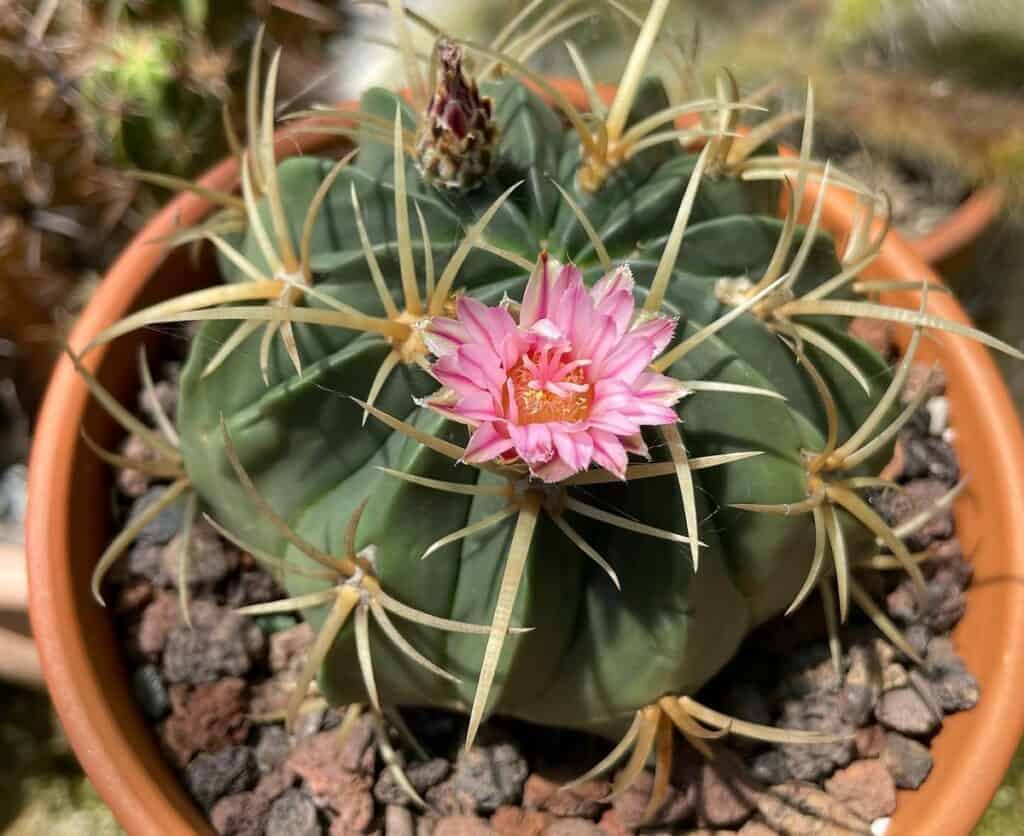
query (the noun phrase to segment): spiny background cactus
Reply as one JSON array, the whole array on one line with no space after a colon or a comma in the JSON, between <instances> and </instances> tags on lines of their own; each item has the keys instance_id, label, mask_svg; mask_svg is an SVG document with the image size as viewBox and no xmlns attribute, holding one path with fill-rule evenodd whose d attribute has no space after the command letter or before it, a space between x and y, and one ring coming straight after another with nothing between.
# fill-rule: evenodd
<instances>
[{"instance_id":1,"label":"spiny background cactus","mask_svg":"<svg viewBox=\"0 0 1024 836\"><path fill-rule=\"evenodd\" d=\"M738 138L737 117L752 106L724 74L714 95L685 101L642 79L646 57L655 45L680 62L678 50L657 37L669 3L655 0L643 21L614 99L601 100L577 51L587 113L516 59L474 44L441 41L439 83L417 63L400 3L390 3L412 98L371 89L354 112L317 112L318 128L354 138L356 150L338 161L300 155L276 165L273 150L275 54L262 104L250 101L249 146L241 155L242 197L217 196L225 211L193 233L218 247L225 284L174 299L125 319L94 342L155 322L201 321L182 378L176 428L166 415L156 430L141 425L86 377L117 418L151 443L155 456L138 466L173 480L170 490L120 535L100 561L94 584L159 508L186 494L193 518L200 502L218 530L276 570L293 597L245 613L301 609L320 632L289 708L294 718L316 673L322 695L335 704L369 703L378 718L401 706L437 706L469 712L468 746L488 712L622 738L594 775L634 751L615 789L629 785L656 746L659 787L671 758L673 724L698 747L720 728L767 739L816 741L820 734L770 729L726 717L692 698L755 627L820 591L832 637L852 598L911 658L918 658L853 576L880 547L920 583L919 561L859 494L891 485L878 476L896 432L921 403L895 408L924 328L954 331L1019 356L1013 349L961 325L871 301L880 290L920 286L911 280L860 280L885 235L885 202L843 173L810 160L814 96L809 95L800 157L777 157L764 131ZM602 373L584 314L593 307L570 265L576 265L595 300L624 287L613 338L643 350L610 424L597 419ZM896 370L843 329L851 316L869 316L913 326L911 345ZM818 228L822 198L830 186L855 190L863 212L840 251ZM449 346L499 339L496 357L521 337L543 348L475 367ZM679 419L637 418L642 440L626 419L646 384ZM476 88L461 68L462 52L504 65L506 79ZM491 374L503 379L486 409L465 394ZM483 416L513 440L480 454ZM574 368L548 389L538 368L553 356ZM529 396L548 419L516 417ZM780 182L789 185L786 218L776 218ZM803 199L811 178L821 183L813 207ZM558 289L565 310L537 299ZM675 120L690 113L705 121L678 127Z\"/></svg>"}]
</instances>

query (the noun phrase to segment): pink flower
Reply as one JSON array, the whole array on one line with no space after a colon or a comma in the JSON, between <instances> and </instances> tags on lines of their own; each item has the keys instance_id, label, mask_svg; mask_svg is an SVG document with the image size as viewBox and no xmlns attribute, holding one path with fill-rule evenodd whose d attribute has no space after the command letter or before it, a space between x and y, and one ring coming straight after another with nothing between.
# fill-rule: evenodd
<instances>
[{"instance_id":1,"label":"pink flower","mask_svg":"<svg viewBox=\"0 0 1024 836\"><path fill-rule=\"evenodd\" d=\"M438 357L431 369L444 388L425 404L474 428L464 457L467 462L522 459L534 476L548 482L558 482L595 464L624 479L629 453L648 456L640 428L676 423L675 403L687 392L680 382L647 370L649 363L665 349L674 334L675 320L660 316L634 324L633 278L628 266L618 267L587 291L580 270L571 264L562 266L544 253L527 284L517 323L505 307L489 307L467 296L457 299L456 319L434 318L424 331L428 349Z\"/></svg>"}]
</instances>

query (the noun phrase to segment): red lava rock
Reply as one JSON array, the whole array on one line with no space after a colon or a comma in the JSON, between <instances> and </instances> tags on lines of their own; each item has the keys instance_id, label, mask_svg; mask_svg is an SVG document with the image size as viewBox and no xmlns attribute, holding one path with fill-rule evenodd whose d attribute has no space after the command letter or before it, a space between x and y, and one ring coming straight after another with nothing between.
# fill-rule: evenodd
<instances>
[{"instance_id":1,"label":"red lava rock","mask_svg":"<svg viewBox=\"0 0 1024 836\"><path fill-rule=\"evenodd\" d=\"M169 683L184 682L195 684L214 681L224 676L244 676L265 652L265 636L255 622L232 611L218 606L207 600L201 599L193 602L190 608L192 627L180 624L170 631L164 651L163 672Z\"/></svg>"},{"instance_id":2,"label":"red lava rock","mask_svg":"<svg viewBox=\"0 0 1024 836\"><path fill-rule=\"evenodd\" d=\"M701 763L700 773L700 788L697 806L698 825L709 827L732 827L740 825L748 819L755 809L756 797L760 789L749 777L739 757L724 747L716 747L714 761Z\"/></svg>"},{"instance_id":3,"label":"red lava rock","mask_svg":"<svg viewBox=\"0 0 1024 836\"><path fill-rule=\"evenodd\" d=\"M185 784L191 795L208 812L221 798L250 790L259 781L259 772L253 752L245 746L236 746L223 749L215 753L201 753L191 761L184 771Z\"/></svg>"},{"instance_id":4,"label":"red lava rock","mask_svg":"<svg viewBox=\"0 0 1024 836\"><path fill-rule=\"evenodd\" d=\"M868 823L853 813L840 802L811 784L799 782L787 782L764 791L758 796L757 805L759 812L769 827L788 836L848 836L853 833L861 836L870 832Z\"/></svg>"},{"instance_id":5,"label":"red lava rock","mask_svg":"<svg viewBox=\"0 0 1024 836\"><path fill-rule=\"evenodd\" d=\"M632 836L633 831L627 827L622 821L617 811L613 808L605 810L598 823L599 828L608 836Z\"/></svg>"},{"instance_id":6,"label":"red lava rock","mask_svg":"<svg viewBox=\"0 0 1024 836\"><path fill-rule=\"evenodd\" d=\"M914 736L926 736L937 730L942 725L941 713L937 713L914 687L908 686L894 689L884 692L875 708L875 716L882 725L891 730Z\"/></svg>"},{"instance_id":7,"label":"red lava rock","mask_svg":"<svg viewBox=\"0 0 1024 836\"><path fill-rule=\"evenodd\" d=\"M684 789L680 789L670 784L664 801L647 822L642 823L647 827L658 827L678 824L690 817L696 809L698 798L698 786L692 782ZM642 822L644 813L653 785L653 774L645 769L630 788L617 797L613 802L613 807L625 828L637 828Z\"/></svg>"},{"instance_id":8,"label":"red lava rock","mask_svg":"<svg viewBox=\"0 0 1024 836\"><path fill-rule=\"evenodd\" d=\"M881 511L891 525L896 526L923 512L932 511L940 498L949 491L949 486L944 482L937 479L916 479L904 485L902 490L887 491L882 494L879 505ZM952 512L949 508L935 511L929 520L911 536L906 541L911 550L920 550L928 547L933 542L951 537L954 531Z\"/></svg>"},{"instance_id":9,"label":"red lava rock","mask_svg":"<svg viewBox=\"0 0 1024 836\"><path fill-rule=\"evenodd\" d=\"M254 792L243 792L223 798L215 804L210 813L210 822L216 832L222 836L263 836L271 802L258 798Z\"/></svg>"},{"instance_id":10,"label":"red lava rock","mask_svg":"<svg viewBox=\"0 0 1024 836\"><path fill-rule=\"evenodd\" d=\"M602 836L602 830L590 820L577 817L557 818L544 832L544 836Z\"/></svg>"},{"instance_id":11,"label":"red lava rock","mask_svg":"<svg viewBox=\"0 0 1024 836\"><path fill-rule=\"evenodd\" d=\"M454 815L443 817L439 819L433 832L433 836L490 836L495 832L485 820L472 815Z\"/></svg>"},{"instance_id":12,"label":"red lava rock","mask_svg":"<svg viewBox=\"0 0 1024 836\"><path fill-rule=\"evenodd\" d=\"M927 777L933 765L933 759L927 747L916 741L896 733L889 733L886 737L886 745L882 755L882 761L892 776L896 786L901 789L917 789Z\"/></svg>"},{"instance_id":13,"label":"red lava rock","mask_svg":"<svg viewBox=\"0 0 1024 836\"><path fill-rule=\"evenodd\" d=\"M497 809L491 818L490 823L493 830L501 836L540 836L553 821L553 817L548 813L534 809L527 809L511 806L502 806Z\"/></svg>"},{"instance_id":14,"label":"red lava rock","mask_svg":"<svg viewBox=\"0 0 1024 836\"><path fill-rule=\"evenodd\" d=\"M308 650L315 638L315 633L310 622L301 622L293 627L277 632L270 636L269 643L269 665L272 672L277 673L285 673L293 677L297 677L301 671Z\"/></svg>"},{"instance_id":15,"label":"red lava rock","mask_svg":"<svg viewBox=\"0 0 1024 836\"><path fill-rule=\"evenodd\" d=\"M756 821L750 821L745 824L738 832L737 836L781 836L778 832L762 822Z\"/></svg>"},{"instance_id":16,"label":"red lava rock","mask_svg":"<svg viewBox=\"0 0 1024 836\"><path fill-rule=\"evenodd\" d=\"M250 703L252 713L256 715L265 715L276 714L285 711L294 683L293 681L282 677L272 677L256 684L251 688Z\"/></svg>"},{"instance_id":17,"label":"red lava rock","mask_svg":"<svg viewBox=\"0 0 1024 836\"><path fill-rule=\"evenodd\" d=\"M848 330L851 335L866 343L883 357L887 357L892 353L895 346L893 335L894 328L891 323L864 317L859 317L851 320Z\"/></svg>"},{"instance_id":18,"label":"red lava rock","mask_svg":"<svg viewBox=\"0 0 1024 836\"><path fill-rule=\"evenodd\" d=\"M416 836L416 825L412 812L405 807L397 805L388 805L385 811L384 826L384 836Z\"/></svg>"},{"instance_id":19,"label":"red lava rock","mask_svg":"<svg viewBox=\"0 0 1024 836\"><path fill-rule=\"evenodd\" d=\"M290 789L281 795L272 805L266 824L266 836L322 836L322 829L318 820L317 809L309 797L298 790Z\"/></svg>"},{"instance_id":20,"label":"red lava rock","mask_svg":"<svg viewBox=\"0 0 1024 836\"><path fill-rule=\"evenodd\" d=\"M246 714L248 706L245 681L234 677L190 689L182 686L172 686L170 691L172 714L161 727L161 738L174 757L179 767L184 767L198 751L213 752L230 745L243 743L248 736L250 724Z\"/></svg>"},{"instance_id":21,"label":"red lava rock","mask_svg":"<svg viewBox=\"0 0 1024 836\"><path fill-rule=\"evenodd\" d=\"M455 816L465 814L473 814L476 809L476 801L466 793L458 789L453 776L429 789L424 796L429 805L443 816Z\"/></svg>"},{"instance_id":22,"label":"red lava rock","mask_svg":"<svg viewBox=\"0 0 1024 836\"><path fill-rule=\"evenodd\" d=\"M180 619L180 607L177 597L173 594L160 591L143 612L136 636L136 647L142 655L152 660L158 659L164 650L171 632L178 626Z\"/></svg>"},{"instance_id":23,"label":"red lava rock","mask_svg":"<svg viewBox=\"0 0 1024 836\"><path fill-rule=\"evenodd\" d=\"M339 748L340 762L343 768L352 771L372 774L375 770L375 762L376 750L372 745L374 733L373 718L367 714L355 721L351 726Z\"/></svg>"},{"instance_id":24,"label":"red lava rock","mask_svg":"<svg viewBox=\"0 0 1024 836\"><path fill-rule=\"evenodd\" d=\"M347 769L343 765L337 732L329 731L307 738L299 743L288 757L283 767L286 773L296 776L304 781L318 807L328 806L338 812L351 830L360 831L369 825L373 815L373 799L369 791L372 785L372 776Z\"/></svg>"},{"instance_id":25,"label":"red lava rock","mask_svg":"<svg viewBox=\"0 0 1024 836\"><path fill-rule=\"evenodd\" d=\"M830 795L842 802L853 812L868 821L891 815L896 809L896 788L892 778L882 762L876 759L857 761L836 773L825 782L825 789Z\"/></svg>"},{"instance_id":26,"label":"red lava rock","mask_svg":"<svg viewBox=\"0 0 1024 836\"><path fill-rule=\"evenodd\" d=\"M551 780L534 772L526 781L523 793L523 807L544 810L558 816L592 818L599 816L604 806L600 801L610 793L610 782L599 780L592 780L564 791L560 790L563 783Z\"/></svg>"},{"instance_id":27,"label":"red lava rock","mask_svg":"<svg viewBox=\"0 0 1024 836\"><path fill-rule=\"evenodd\" d=\"M886 734L884 729L879 725L875 724L870 726L858 729L855 733L855 745L858 758L875 758L881 755L885 747Z\"/></svg>"},{"instance_id":28,"label":"red lava rock","mask_svg":"<svg viewBox=\"0 0 1024 836\"><path fill-rule=\"evenodd\" d=\"M368 831L374 817L374 803L371 793L367 790L359 790L350 787L337 793L332 805L337 815L331 824L330 834L346 834L363 833Z\"/></svg>"},{"instance_id":29,"label":"red lava rock","mask_svg":"<svg viewBox=\"0 0 1024 836\"><path fill-rule=\"evenodd\" d=\"M239 552L233 547L228 547L219 535L207 521L200 519L193 526L190 544L190 558L187 575L189 587L194 589L200 586L213 586L222 580L238 567ZM162 555L163 570L165 575L176 588L179 584L182 542L180 532L164 547Z\"/></svg>"}]
</instances>

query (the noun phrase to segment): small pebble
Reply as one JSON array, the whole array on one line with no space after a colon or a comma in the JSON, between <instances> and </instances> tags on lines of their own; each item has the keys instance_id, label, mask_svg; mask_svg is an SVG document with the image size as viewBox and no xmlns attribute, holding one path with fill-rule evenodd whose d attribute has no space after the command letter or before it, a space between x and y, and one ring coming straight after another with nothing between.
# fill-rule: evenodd
<instances>
[{"instance_id":1,"label":"small pebble","mask_svg":"<svg viewBox=\"0 0 1024 836\"><path fill-rule=\"evenodd\" d=\"M307 795L294 788L283 793L272 805L266 824L266 836L321 836L323 831L319 821L316 807Z\"/></svg>"},{"instance_id":2,"label":"small pebble","mask_svg":"<svg viewBox=\"0 0 1024 836\"><path fill-rule=\"evenodd\" d=\"M473 799L477 809L482 812L493 812L501 805L519 803L529 771L527 764L517 748L512 743L501 743L490 746L477 746L468 752L460 752L454 774L455 789Z\"/></svg>"},{"instance_id":3,"label":"small pebble","mask_svg":"<svg viewBox=\"0 0 1024 836\"><path fill-rule=\"evenodd\" d=\"M928 748L920 743L900 734L889 732L886 737L885 747L882 754L882 761L892 776L896 786L901 789L917 789L924 782L932 768L933 760Z\"/></svg>"},{"instance_id":4,"label":"small pebble","mask_svg":"<svg viewBox=\"0 0 1024 836\"><path fill-rule=\"evenodd\" d=\"M252 750L244 746L233 746L216 753L201 753L185 768L184 777L187 788L193 797L202 808L209 811L218 800L224 796L244 792L255 785L259 777L259 770Z\"/></svg>"},{"instance_id":5,"label":"small pebble","mask_svg":"<svg viewBox=\"0 0 1024 836\"><path fill-rule=\"evenodd\" d=\"M170 700L159 670L155 665L149 664L138 668L133 675L133 688L144 714L152 721L159 721L170 711Z\"/></svg>"},{"instance_id":6,"label":"small pebble","mask_svg":"<svg viewBox=\"0 0 1024 836\"><path fill-rule=\"evenodd\" d=\"M184 518L184 504L180 498L156 515L139 533L138 541L156 545L165 545L181 530ZM162 498L167 489L165 485L150 488L133 503L129 516L129 522L137 517Z\"/></svg>"}]
</instances>

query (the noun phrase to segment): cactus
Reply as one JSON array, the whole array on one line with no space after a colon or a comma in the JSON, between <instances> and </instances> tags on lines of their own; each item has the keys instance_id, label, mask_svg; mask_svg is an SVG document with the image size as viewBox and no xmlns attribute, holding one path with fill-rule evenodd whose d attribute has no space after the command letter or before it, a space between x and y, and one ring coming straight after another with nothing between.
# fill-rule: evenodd
<instances>
[{"instance_id":1,"label":"cactus","mask_svg":"<svg viewBox=\"0 0 1024 836\"><path fill-rule=\"evenodd\" d=\"M642 78L646 60L657 39L668 2L654 0L612 102L601 100L577 51L589 115L517 59L474 43L442 41L439 87L431 96L397 1L391 4L409 78L411 104L387 90L368 90L357 112L315 112L318 129L356 138L355 150L338 160L301 156L274 163L273 130L274 55L262 106L251 102L249 147L240 156L245 227L208 225L194 232L217 247L225 283L138 312L99 335L89 347L152 323L200 321L183 375L176 428L165 415L156 429L142 425L87 378L118 420L151 442L155 455L140 466L173 481L165 502L186 494L222 534L266 563L286 584L290 598L242 610L250 615L301 609L319 632L287 712L293 720L315 678L332 704L368 703L381 724L403 706L438 706L469 713L468 746L490 712L603 734L620 741L587 778L632 753L614 788L624 789L657 749L655 786L664 788L675 727L699 749L723 730L769 740L820 742L816 733L768 728L727 717L694 698L754 627L821 594L833 640L853 601L914 660L919 657L869 597L856 575L884 562L902 568L923 587L920 561L860 494L897 487L878 476L896 433L921 404L896 405L925 328L965 335L1019 357L1016 349L923 310L928 288L915 281L860 279L885 238L885 203L847 175L811 160L813 94L809 95L800 157L778 157L764 132L737 137L737 118L749 107L724 75L715 95L685 102ZM911 343L896 370L842 327L854 315L911 326ZM818 224L828 188L854 189L863 210L840 254ZM503 65L504 79L478 87L463 76L463 54ZM921 310L896 309L872 300L882 290L920 287ZM139 518L105 552L93 580L97 596L104 573L147 520ZM780 185L792 182L785 218L775 217ZM820 181L813 207L803 197L811 178ZM705 119L701 126L675 126L686 113Z\"/></svg>"}]
</instances>

